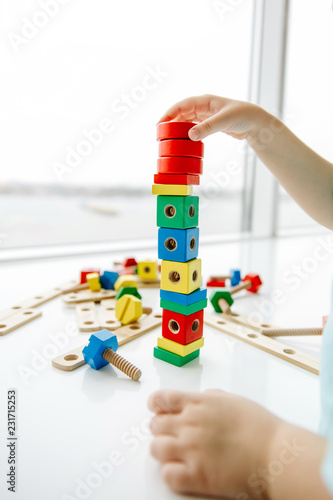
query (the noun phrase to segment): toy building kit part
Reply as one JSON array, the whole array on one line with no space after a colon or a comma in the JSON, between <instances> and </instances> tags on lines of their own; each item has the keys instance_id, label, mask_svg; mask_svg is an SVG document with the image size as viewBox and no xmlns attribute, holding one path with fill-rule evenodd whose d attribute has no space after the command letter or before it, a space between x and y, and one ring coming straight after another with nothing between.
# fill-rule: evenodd
<instances>
[{"instance_id":1,"label":"toy building kit part","mask_svg":"<svg viewBox=\"0 0 333 500\"><path fill-rule=\"evenodd\" d=\"M194 142L189 139L188 132L195 123L183 122L165 122L157 125L157 136L159 143L158 173L154 176L153 194L157 195L158 256L161 261L161 299L160 304L163 310L162 335L154 349L154 357L179 367L183 366L199 356L200 349L203 345L203 310L207 306L206 291L200 290L201 282L201 261L198 257L199 243L198 215L199 201L198 196L192 196L193 190L191 179L195 180L195 185L199 184L198 175L202 173L202 160L204 148L202 141Z\"/></svg>"},{"instance_id":2,"label":"toy building kit part","mask_svg":"<svg viewBox=\"0 0 333 500\"><path fill-rule=\"evenodd\" d=\"M69 293L71 294L66 294L63 298L64 303L69 306L78 304L80 303L93 301L94 302L101 302L101 301L113 298L116 296L116 291L112 290L102 290L99 292L91 292L89 289L84 291L76 292Z\"/></svg>"},{"instance_id":3,"label":"toy building kit part","mask_svg":"<svg viewBox=\"0 0 333 500\"><path fill-rule=\"evenodd\" d=\"M241 274L240 270L236 269L231 269L229 275L217 276L210 276L207 282L207 286L216 287L225 287L225 281L229 278L231 286L235 286L239 284L241 281Z\"/></svg>"},{"instance_id":4,"label":"toy building kit part","mask_svg":"<svg viewBox=\"0 0 333 500\"><path fill-rule=\"evenodd\" d=\"M0 311L0 336L3 336L11 332L33 320L41 316L42 312L35 310L35 308L61 295L65 291L66 291L78 283L75 279L70 281L63 283L51 289L19 302L12 306L4 309Z\"/></svg>"},{"instance_id":5,"label":"toy building kit part","mask_svg":"<svg viewBox=\"0 0 333 500\"><path fill-rule=\"evenodd\" d=\"M142 374L140 370L117 353L118 345L117 337L114 333L104 329L91 335L88 346L84 347L83 351L83 355L86 363L96 370L98 370L110 363L124 373L133 380L135 381L139 380Z\"/></svg>"},{"instance_id":6,"label":"toy building kit part","mask_svg":"<svg viewBox=\"0 0 333 500\"><path fill-rule=\"evenodd\" d=\"M98 273L90 273L86 275L87 283L88 281L89 289L93 292L99 292L101 289L100 277Z\"/></svg>"},{"instance_id":7,"label":"toy building kit part","mask_svg":"<svg viewBox=\"0 0 333 500\"><path fill-rule=\"evenodd\" d=\"M205 314L205 323L210 326L237 339L247 343L277 357L315 374L319 374L320 363L318 359L280 342L266 334L273 329L270 325L261 325L261 329L265 330L264 334L250 323L246 324L238 324L233 320L233 316L229 314L214 315L210 314ZM285 330L274 327L274 330Z\"/></svg>"},{"instance_id":8,"label":"toy building kit part","mask_svg":"<svg viewBox=\"0 0 333 500\"><path fill-rule=\"evenodd\" d=\"M117 330L117 336L119 347L129 342L138 338L156 328L162 324L162 318L161 314L157 313L155 314L150 314L136 322L129 325L123 326ZM53 359L52 362L52 366L63 371L72 371L84 365L85 361L82 352L85 346L83 345L73 349Z\"/></svg>"},{"instance_id":9,"label":"toy building kit part","mask_svg":"<svg viewBox=\"0 0 333 500\"><path fill-rule=\"evenodd\" d=\"M112 328L112 330L118 329L122 326L121 322L117 320L115 313L115 299L109 299L107 300L103 300L100 304L99 310L98 312L94 302L85 302L76 305L76 314L79 331L84 332L92 332L104 329Z\"/></svg>"},{"instance_id":10,"label":"toy building kit part","mask_svg":"<svg viewBox=\"0 0 333 500\"><path fill-rule=\"evenodd\" d=\"M248 274L244 279L239 285L235 286L228 290L218 290L209 298L216 312L227 312L233 304L233 300L232 295L244 289L252 293L257 293L262 284L262 282L259 275L252 274Z\"/></svg>"}]
</instances>

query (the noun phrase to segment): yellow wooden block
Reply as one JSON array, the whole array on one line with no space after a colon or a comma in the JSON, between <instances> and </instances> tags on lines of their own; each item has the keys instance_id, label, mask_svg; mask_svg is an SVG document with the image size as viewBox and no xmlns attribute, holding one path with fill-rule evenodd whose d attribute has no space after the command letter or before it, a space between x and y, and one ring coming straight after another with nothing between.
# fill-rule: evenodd
<instances>
[{"instance_id":1,"label":"yellow wooden block","mask_svg":"<svg viewBox=\"0 0 333 500\"><path fill-rule=\"evenodd\" d=\"M116 318L124 325L135 322L141 317L143 313L142 304L141 300L136 297L132 295L124 295L116 301L116 309L115 307Z\"/></svg>"},{"instance_id":2,"label":"yellow wooden block","mask_svg":"<svg viewBox=\"0 0 333 500\"><path fill-rule=\"evenodd\" d=\"M139 277L143 280L157 280L158 278L158 265L157 261L151 260L147 261L138 262L137 271Z\"/></svg>"},{"instance_id":3,"label":"yellow wooden block","mask_svg":"<svg viewBox=\"0 0 333 500\"><path fill-rule=\"evenodd\" d=\"M160 195L183 196L191 196L193 193L193 186L191 185L177 185L155 184L153 185L152 186L152 194L156 195Z\"/></svg>"},{"instance_id":4,"label":"yellow wooden block","mask_svg":"<svg viewBox=\"0 0 333 500\"><path fill-rule=\"evenodd\" d=\"M89 287L89 289L93 292L98 292L101 290L100 277L98 273L90 273L86 275L86 279L88 283Z\"/></svg>"},{"instance_id":5,"label":"yellow wooden block","mask_svg":"<svg viewBox=\"0 0 333 500\"><path fill-rule=\"evenodd\" d=\"M194 259L185 263L181 262L177 262L162 260L161 269L161 289L164 290L185 294L189 294L197 289L201 286L201 259Z\"/></svg>"},{"instance_id":6,"label":"yellow wooden block","mask_svg":"<svg viewBox=\"0 0 333 500\"><path fill-rule=\"evenodd\" d=\"M115 290L118 291L119 291L120 288L125 287L134 287L138 288L136 280L128 275L121 275L116 281L114 285Z\"/></svg>"},{"instance_id":7,"label":"yellow wooden block","mask_svg":"<svg viewBox=\"0 0 333 500\"><path fill-rule=\"evenodd\" d=\"M158 347L178 355L184 357L199 349L203 347L204 343L204 339L203 337L187 345L183 345L160 336L157 341Z\"/></svg>"}]
</instances>

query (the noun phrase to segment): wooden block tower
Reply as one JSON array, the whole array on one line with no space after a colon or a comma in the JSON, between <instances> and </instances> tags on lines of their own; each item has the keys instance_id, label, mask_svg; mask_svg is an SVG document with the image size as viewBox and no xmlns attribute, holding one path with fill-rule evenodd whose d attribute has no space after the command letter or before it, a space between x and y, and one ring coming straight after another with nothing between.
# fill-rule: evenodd
<instances>
[{"instance_id":1,"label":"wooden block tower","mask_svg":"<svg viewBox=\"0 0 333 500\"><path fill-rule=\"evenodd\" d=\"M162 329L162 337L158 338L157 346L154 350L154 357L180 367L199 356L200 348L204 345L203 332L203 310L207 305L207 290L201 288L201 261L198 257L199 239L198 218L199 201L198 196L193 196L193 185L199 185L202 172L203 143L191 141L188 136L188 131L196 124L188 122L164 122L157 125L157 138L159 144L158 172L154 177L152 192L157 196L158 256L161 261L161 276L160 305L163 310Z\"/></svg>"}]
</instances>

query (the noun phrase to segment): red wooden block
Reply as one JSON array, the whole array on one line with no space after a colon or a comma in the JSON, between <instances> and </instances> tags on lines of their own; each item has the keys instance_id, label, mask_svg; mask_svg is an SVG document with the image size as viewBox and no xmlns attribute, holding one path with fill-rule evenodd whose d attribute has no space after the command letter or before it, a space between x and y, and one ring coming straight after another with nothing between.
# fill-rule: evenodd
<instances>
[{"instance_id":1,"label":"red wooden block","mask_svg":"<svg viewBox=\"0 0 333 500\"><path fill-rule=\"evenodd\" d=\"M186 345L202 337L203 335L203 315L204 311L203 309L195 313L186 316L182 314L163 309L162 324L162 333L163 337L183 345Z\"/></svg>"},{"instance_id":2,"label":"red wooden block","mask_svg":"<svg viewBox=\"0 0 333 500\"><path fill-rule=\"evenodd\" d=\"M180 139L181 140L164 140L159 143L159 157L168 157L172 156L183 157L189 157L202 158L204 154L204 146L203 142L199 141L184 140Z\"/></svg>"},{"instance_id":3,"label":"red wooden block","mask_svg":"<svg viewBox=\"0 0 333 500\"><path fill-rule=\"evenodd\" d=\"M224 288L225 286L225 281L209 280L211 281L207 281L206 286L209 287Z\"/></svg>"},{"instance_id":4,"label":"red wooden block","mask_svg":"<svg viewBox=\"0 0 333 500\"><path fill-rule=\"evenodd\" d=\"M179 174L154 174L154 183L157 184L180 185L200 185L200 179L199 175Z\"/></svg>"},{"instance_id":5,"label":"red wooden block","mask_svg":"<svg viewBox=\"0 0 333 500\"><path fill-rule=\"evenodd\" d=\"M322 324L323 328L325 328L327 320L328 320L328 316L326 315L327 316L323 316L322 319Z\"/></svg>"},{"instance_id":6,"label":"red wooden block","mask_svg":"<svg viewBox=\"0 0 333 500\"><path fill-rule=\"evenodd\" d=\"M242 281L244 282L247 281L251 281L252 284L251 287L247 288L247 291L253 293L257 293L262 284L262 282L259 276L260 275L252 274L247 274Z\"/></svg>"},{"instance_id":7,"label":"red wooden block","mask_svg":"<svg viewBox=\"0 0 333 500\"><path fill-rule=\"evenodd\" d=\"M130 267L137 266L137 262L135 258L126 258L123 263L123 266L126 267Z\"/></svg>"},{"instance_id":8,"label":"red wooden block","mask_svg":"<svg viewBox=\"0 0 333 500\"><path fill-rule=\"evenodd\" d=\"M98 269L91 269L86 268L81 271L80 283L82 284L87 282L86 277L87 274L92 273L98 273L100 276L100 270Z\"/></svg>"},{"instance_id":9,"label":"red wooden block","mask_svg":"<svg viewBox=\"0 0 333 500\"><path fill-rule=\"evenodd\" d=\"M193 174L198 175L202 174L203 168L203 164L202 159L198 158L182 157L164 157L158 158L157 169L159 174Z\"/></svg>"},{"instance_id":10,"label":"red wooden block","mask_svg":"<svg viewBox=\"0 0 333 500\"><path fill-rule=\"evenodd\" d=\"M196 123L190 122L182 122L172 121L170 122L162 122L157 125L157 140L159 141L169 139L189 139L188 133L191 128L196 125Z\"/></svg>"}]
</instances>

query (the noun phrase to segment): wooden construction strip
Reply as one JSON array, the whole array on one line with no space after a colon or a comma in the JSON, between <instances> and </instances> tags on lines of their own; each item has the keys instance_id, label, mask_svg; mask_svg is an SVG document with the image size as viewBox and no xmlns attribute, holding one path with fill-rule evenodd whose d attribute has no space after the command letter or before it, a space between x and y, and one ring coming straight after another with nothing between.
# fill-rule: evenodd
<instances>
[{"instance_id":1,"label":"wooden construction strip","mask_svg":"<svg viewBox=\"0 0 333 500\"><path fill-rule=\"evenodd\" d=\"M99 302L107 299L114 298L117 292L113 290L102 290L98 292L92 292L89 290L85 290L79 292L67 294L63 297L63 301L68 305L75 305L81 303L93 301L94 302Z\"/></svg>"},{"instance_id":2,"label":"wooden construction strip","mask_svg":"<svg viewBox=\"0 0 333 500\"><path fill-rule=\"evenodd\" d=\"M115 313L115 306L116 302L115 299L108 299L101 302L99 314L100 320L101 329L108 329L112 331L121 327L121 322L117 320Z\"/></svg>"},{"instance_id":3,"label":"wooden construction strip","mask_svg":"<svg viewBox=\"0 0 333 500\"><path fill-rule=\"evenodd\" d=\"M90 332L97 331L101 329L99 321L97 315L96 307L94 302L86 302L78 305L76 307L77 324L78 324L79 331L84 332Z\"/></svg>"},{"instance_id":4,"label":"wooden construction strip","mask_svg":"<svg viewBox=\"0 0 333 500\"><path fill-rule=\"evenodd\" d=\"M158 313L152 314L141 320L135 323L119 328L116 333L119 345L119 347L141 336L162 324L162 318L161 314ZM53 359L52 364L55 368L65 371L72 371L80 367L85 363L82 351L85 346L84 344L64 354Z\"/></svg>"},{"instance_id":5,"label":"wooden construction strip","mask_svg":"<svg viewBox=\"0 0 333 500\"><path fill-rule=\"evenodd\" d=\"M83 283L81 284L77 284L74 286L63 291L62 294L64 295L69 293L76 292L89 289L89 284L87 283Z\"/></svg>"},{"instance_id":6,"label":"wooden construction strip","mask_svg":"<svg viewBox=\"0 0 333 500\"><path fill-rule=\"evenodd\" d=\"M43 314L36 309L24 309L5 319L0 321L0 336L3 336L22 326L39 317Z\"/></svg>"},{"instance_id":7,"label":"wooden construction strip","mask_svg":"<svg viewBox=\"0 0 333 500\"><path fill-rule=\"evenodd\" d=\"M82 345L66 353L57 357L52 360L52 365L56 368L65 371L72 371L76 369L85 364L85 361L82 352L85 346L86 345Z\"/></svg>"},{"instance_id":8,"label":"wooden construction strip","mask_svg":"<svg viewBox=\"0 0 333 500\"><path fill-rule=\"evenodd\" d=\"M7 318L16 314L24 309L34 308L47 302L61 295L63 291L68 289L74 285L77 284L77 280L72 280L61 284L53 288L36 295L33 297L24 300L15 304L11 307L0 311L0 320Z\"/></svg>"},{"instance_id":9,"label":"wooden construction strip","mask_svg":"<svg viewBox=\"0 0 333 500\"><path fill-rule=\"evenodd\" d=\"M276 326L268 324L261 324L249 317L243 316L234 312L233 313L229 307L229 310L223 308L223 312L221 315L221 317L226 319L226 321L230 321L238 324L246 326L268 337L277 337L310 336L318 336L322 335L323 328L283 328ZM219 304L222 300L224 299L220 299Z\"/></svg>"},{"instance_id":10,"label":"wooden construction strip","mask_svg":"<svg viewBox=\"0 0 333 500\"><path fill-rule=\"evenodd\" d=\"M314 357L301 352L272 338L267 337L259 332L254 332L252 327L236 324L234 322L228 321L227 316L229 315L219 315L205 314L205 323L210 326L232 337L242 341L291 363L299 367L318 375L319 373L319 360Z\"/></svg>"}]
</instances>

